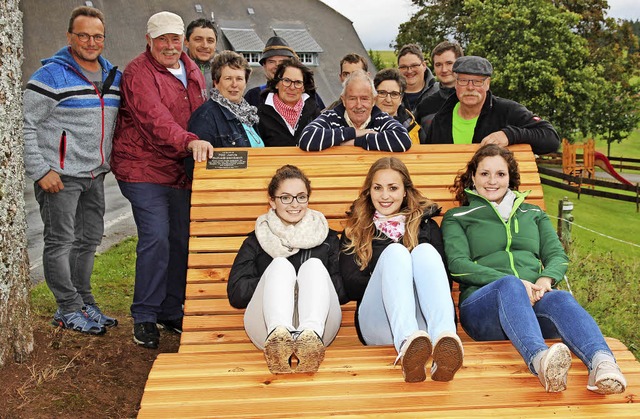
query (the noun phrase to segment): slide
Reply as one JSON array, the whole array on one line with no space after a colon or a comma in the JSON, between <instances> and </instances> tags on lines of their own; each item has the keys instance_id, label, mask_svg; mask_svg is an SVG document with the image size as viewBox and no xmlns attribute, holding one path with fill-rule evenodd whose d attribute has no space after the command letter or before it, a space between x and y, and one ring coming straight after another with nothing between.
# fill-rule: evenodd
<instances>
[{"instance_id":1,"label":"slide","mask_svg":"<svg viewBox=\"0 0 640 419\"><path fill-rule=\"evenodd\" d=\"M596 151L595 154L595 165L601 168L620 182L629 185L634 185L623 177L614 169L609 160L605 155L601 153Z\"/></svg>"}]
</instances>

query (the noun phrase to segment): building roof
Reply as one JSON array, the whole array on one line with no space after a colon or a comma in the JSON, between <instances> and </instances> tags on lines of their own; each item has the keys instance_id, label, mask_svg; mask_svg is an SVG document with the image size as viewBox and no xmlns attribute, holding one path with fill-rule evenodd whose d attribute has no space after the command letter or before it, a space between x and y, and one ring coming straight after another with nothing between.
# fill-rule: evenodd
<instances>
[{"instance_id":1,"label":"building roof","mask_svg":"<svg viewBox=\"0 0 640 419\"><path fill-rule=\"evenodd\" d=\"M291 0L271 0L267 1L245 0L226 1L222 0L131 0L127 1L93 0L93 6L102 10L106 18L106 41L104 56L121 69L145 49L146 22L152 14L165 10L179 14L186 24L197 18L213 18L218 28L219 35L218 50L229 49L250 52L262 51L265 41L275 35L285 38L297 52L318 54L318 66L310 66L314 73L316 86L325 103L329 104L339 97L341 86L339 80L339 62L344 55L354 52L367 57L367 52L353 27L351 21L319 0L296 0L295 7L291 7ZM23 84L40 65L40 60L51 56L60 48L66 45L66 32L70 13L73 8L84 3L76 0L21 0L20 9L23 13L24 43ZM249 80L247 89L265 82L264 72L256 65ZM370 61L371 72L376 71Z\"/></svg>"}]
</instances>

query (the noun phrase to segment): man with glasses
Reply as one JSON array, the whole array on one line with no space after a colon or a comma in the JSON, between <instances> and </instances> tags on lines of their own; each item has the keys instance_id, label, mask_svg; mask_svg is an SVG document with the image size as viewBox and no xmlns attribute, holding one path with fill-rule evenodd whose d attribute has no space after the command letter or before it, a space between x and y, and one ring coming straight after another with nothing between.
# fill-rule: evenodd
<instances>
[{"instance_id":1,"label":"man with glasses","mask_svg":"<svg viewBox=\"0 0 640 419\"><path fill-rule=\"evenodd\" d=\"M186 157L192 155L194 160L200 162L213 155L213 146L186 129L191 113L206 101L204 77L197 65L184 53L184 24L180 16L164 11L152 15L147 22L146 49L128 64L123 74L122 89L122 104L113 143L112 168L123 195L130 201L138 235L135 281L131 314L134 322L133 341L146 348L155 349L159 344L158 326L170 332L181 333L186 282L189 229L190 191L191 184L186 174L184 163Z\"/></svg>"},{"instance_id":2,"label":"man with glasses","mask_svg":"<svg viewBox=\"0 0 640 419\"><path fill-rule=\"evenodd\" d=\"M415 115L418 106L422 100L437 90L437 86L435 83L435 79L424 60L422 49L416 44L407 44L402 47L398 54L398 68L405 78L407 82L407 87L403 97L403 105Z\"/></svg>"},{"instance_id":3,"label":"man with glasses","mask_svg":"<svg viewBox=\"0 0 640 419\"><path fill-rule=\"evenodd\" d=\"M530 144L534 153L543 154L556 151L560 143L558 134L550 123L535 115L522 105L513 101L493 96L490 91L490 84L493 67L487 59L476 56L465 56L457 59L453 65L456 81L455 90L457 95L451 95L435 116L427 134L426 143L481 144L497 144L501 146L524 143Z\"/></svg>"},{"instance_id":4,"label":"man with glasses","mask_svg":"<svg viewBox=\"0 0 640 419\"><path fill-rule=\"evenodd\" d=\"M56 299L58 307L53 320L54 325L88 334L98 335L105 333L107 327L117 325L117 320L102 313L96 304L90 283L96 248L101 243L104 227L103 219L105 208L103 181L109 167L113 131L120 102L120 87L121 73L101 56L104 47L105 33L104 15L100 10L89 7L78 7L72 11L67 34L68 45L59 50L53 57L43 60L43 66L35 72L27 84L24 96L24 155L26 174L35 181L34 188L44 226L43 264L46 283Z\"/></svg>"},{"instance_id":5,"label":"man with glasses","mask_svg":"<svg viewBox=\"0 0 640 419\"><path fill-rule=\"evenodd\" d=\"M268 39L263 50L261 58L259 62L263 68L267 81L272 80L278 67L284 60L293 58L298 59L297 55L294 51L282 37L274 36ZM268 85L266 83L248 90L244 97L247 102L252 105L258 107L265 102L266 96L261 95ZM317 91L315 95L317 105L320 110L324 109L325 105Z\"/></svg>"},{"instance_id":6,"label":"man with glasses","mask_svg":"<svg viewBox=\"0 0 640 419\"><path fill-rule=\"evenodd\" d=\"M403 152L411 148L411 140L407 131L402 124L386 113L381 111L375 104L377 94L370 76L362 70L356 70L345 80L341 97L343 103L330 110L326 110L304 128L298 144L300 148L306 151L316 151L339 145L348 145L360 147L366 150L373 150Z\"/></svg>"}]
</instances>

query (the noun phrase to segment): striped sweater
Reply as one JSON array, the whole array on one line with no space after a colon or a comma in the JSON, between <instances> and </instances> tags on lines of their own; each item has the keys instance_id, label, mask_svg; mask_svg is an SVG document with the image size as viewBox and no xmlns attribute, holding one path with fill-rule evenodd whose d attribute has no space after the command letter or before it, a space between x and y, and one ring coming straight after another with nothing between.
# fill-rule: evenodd
<instances>
[{"instance_id":1,"label":"striped sweater","mask_svg":"<svg viewBox=\"0 0 640 419\"><path fill-rule=\"evenodd\" d=\"M377 106L373 107L370 121L367 128L377 131L356 138L356 129L348 126L344 117L345 109L344 105L340 104L333 109L326 110L313 121L306 126L301 135L298 146L305 151L316 151L339 145L346 141L355 140L354 145L367 150L374 150L400 152L407 151L411 146L411 140L407 131L400 123L386 113L381 111Z\"/></svg>"},{"instance_id":2,"label":"striped sweater","mask_svg":"<svg viewBox=\"0 0 640 419\"><path fill-rule=\"evenodd\" d=\"M26 174L36 182L52 170L62 175L84 178L91 178L110 170L109 162L112 145L112 138L120 101L120 87L121 73L104 58L98 57L102 70L102 90L89 81L82 73L81 69L72 56L68 47L63 47L52 57L42 61L43 66L36 71L28 82L24 95L24 152Z\"/></svg>"}]
</instances>

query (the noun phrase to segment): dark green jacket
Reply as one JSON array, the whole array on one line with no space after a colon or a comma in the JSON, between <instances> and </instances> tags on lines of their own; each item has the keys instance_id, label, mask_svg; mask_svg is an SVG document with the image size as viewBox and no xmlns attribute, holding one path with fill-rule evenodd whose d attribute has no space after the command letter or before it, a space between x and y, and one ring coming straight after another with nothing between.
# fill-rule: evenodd
<instances>
[{"instance_id":1,"label":"dark green jacket","mask_svg":"<svg viewBox=\"0 0 640 419\"><path fill-rule=\"evenodd\" d=\"M517 197L508 221L504 222L493 205L484 198L466 189L470 205L451 209L445 215L442 222L442 229L449 270L454 280L460 283L460 303L479 288L508 275L513 275L521 279L535 283L538 278L545 276L554 279L556 284L562 280L567 269L568 258L545 212L537 206L523 202L529 192L522 193L515 191Z\"/></svg>"}]
</instances>

